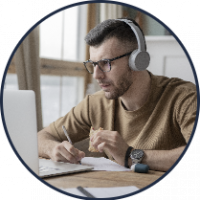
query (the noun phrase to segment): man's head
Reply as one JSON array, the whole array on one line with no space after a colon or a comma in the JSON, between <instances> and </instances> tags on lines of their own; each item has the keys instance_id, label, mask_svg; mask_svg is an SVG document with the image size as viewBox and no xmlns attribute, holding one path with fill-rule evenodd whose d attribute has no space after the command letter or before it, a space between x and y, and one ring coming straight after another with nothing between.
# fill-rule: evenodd
<instances>
[{"instance_id":1,"label":"man's head","mask_svg":"<svg viewBox=\"0 0 200 200\"><path fill-rule=\"evenodd\" d=\"M106 20L97 26L89 32L85 38L86 43L90 46L90 57L91 63L95 62L93 77L96 79L100 86L105 92L105 96L110 99L115 99L121 96L123 96L133 83L133 77L135 73L129 68L129 64L128 59L129 59L129 55L120 58L115 60L112 59L133 51L138 48L137 40L133 32L129 26L125 23L121 21L115 20ZM105 60L103 59L114 60L108 63L110 70L104 71L102 69L99 60Z\"/></svg>"},{"instance_id":2,"label":"man's head","mask_svg":"<svg viewBox=\"0 0 200 200\"><path fill-rule=\"evenodd\" d=\"M127 48L130 48L131 51L137 49L138 45L137 40L135 35L131 29L130 26L123 22L118 20L112 19L108 19L99 24L88 33L85 38L86 43L90 46L94 46L98 47L100 45L106 40L114 37L118 39L120 41L126 44ZM130 19L126 18L131 21L139 28L143 35L144 35L138 24L132 19Z\"/></svg>"}]
</instances>

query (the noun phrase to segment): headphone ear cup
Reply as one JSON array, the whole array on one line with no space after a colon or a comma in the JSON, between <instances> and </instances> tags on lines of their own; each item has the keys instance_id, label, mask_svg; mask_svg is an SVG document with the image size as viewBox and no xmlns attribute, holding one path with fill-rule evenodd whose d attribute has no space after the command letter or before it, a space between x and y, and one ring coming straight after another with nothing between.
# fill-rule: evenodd
<instances>
[{"instance_id":1,"label":"headphone ear cup","mask_svg":"<svg viewBox=\"0 0 200 200\"><path fill-rule=\"evenodd\" d=\"M129 59L129 66L132 70L137 71L137 68L135 66L135 57L138 51L138 49L135 50L130 54Z\"/></svg>"},{"instance_id":2,"label":"headphone ear cup","mask_svg":"<svg viewBox=\"0 0 200 200\"><path fill-rule=\"evenodd\" d=\"M145 51L140 51L137 49L138 50L134 50L131 54L129 58L129 66L132 70L136 71L140 71L145 70L148 66L150 61L150 57L148 53Z\"/></svg>"}]
</instances>

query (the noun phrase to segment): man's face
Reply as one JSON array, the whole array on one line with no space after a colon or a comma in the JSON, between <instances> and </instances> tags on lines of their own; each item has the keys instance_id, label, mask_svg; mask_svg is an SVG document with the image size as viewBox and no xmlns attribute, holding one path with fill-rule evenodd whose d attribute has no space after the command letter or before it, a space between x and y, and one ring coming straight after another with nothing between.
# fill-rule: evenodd
<instances>
[{"instance_id":1,"label":"man's face","mask_svg":"<svg viewBox=\"0 0 200 200\"><path fill-rule=\"evenodd\" d=\"M133 83L133 79L132 75L133 71L129 68L128 64L128 60L129 56L126 56L119 59L115 60L111 62L111 71L109 72L102 72L97 65L96 68L95 66L93 76L97 81L99 85L105 93L105 97L109 99L115 99L121 96L123 96L132 84ZM90 60L94 61L95 62L104 59L111 59L124 54L130 52L130 49L127 49L119 40L115 38L111 38L111 39L106 40L103 44L97 47L90 47Z\"/></svg>"}]
</instances>

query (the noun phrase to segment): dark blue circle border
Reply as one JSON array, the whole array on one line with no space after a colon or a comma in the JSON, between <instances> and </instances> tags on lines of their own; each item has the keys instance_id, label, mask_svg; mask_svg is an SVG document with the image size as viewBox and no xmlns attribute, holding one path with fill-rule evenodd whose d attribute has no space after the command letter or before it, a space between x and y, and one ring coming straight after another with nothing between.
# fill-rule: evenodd
<instances>
[{"instance_id":1,"label":"dark blue circle border","mask_svg":"<svg viewBox=\"0 0 200 200\"><path fill-rule=\"evenodd\" d=\"M182 43L172 30L161 21L157 18L151 14L137 7L128 4L115 1L82 1L84 2L80 2L68 5L54 11L44 17L40 20L27 31L17 44L11 54L6 66L1 85L1 95L0 99L1 105L1 113L3 125L6 133L6 135L13 150L21 162L29 171L31 173L40 181L51 188L59 192L69 196L74 197L81 199L90 199L92 198L87 198L71 194L57 188L51 185L43 180L29 168L27 164L25 163L16 150L9 135L8 130L6 126L3 108L3 93L6 75L10 64L13 57L16 51L22 42L31 31L42 22L50 17L55 14L59 12L69 8L86 4L95 3L102 3L117 4L123 6L129 7L133 9L135 9L147 15L155 20L168 30L173 36L177 41L184 51L186 55L192 69L196 84L197 96L197 110L196 117L192 133L187 145L181 155L172 167L163 175L155 181L149 185L135 192L121 196L117 197L109 198L98 198L101 199L119 199L131 196L139 193L151 187L156 184L172 171L173 168L179 163L183 156L186 152L193 138L196 128L199 116L199 86L197 77L195 69L191 59L186 49Z\"/></svg>"}]
</instances>

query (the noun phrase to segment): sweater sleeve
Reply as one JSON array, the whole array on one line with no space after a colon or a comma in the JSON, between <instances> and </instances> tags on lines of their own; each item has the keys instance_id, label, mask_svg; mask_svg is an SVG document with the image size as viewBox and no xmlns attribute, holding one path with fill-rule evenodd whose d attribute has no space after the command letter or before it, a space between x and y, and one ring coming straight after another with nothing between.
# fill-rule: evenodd
<instances>
[{"instance_id":1,"label":"sweater sleeve","mask_svg":"<svg viewBox=\"0 0 200 200\"><path fill-rule=\"evenodd\" d=\"M77 106L72 108L71 111L64 116L55 121L50 124L50 127L51 131L55 138L59 140L60 141L67 140L67 139L62 129L62 125L64 125L73 143L76 142L77 142L86 138L89 136L89 132L91 125L90 119L89 116L89 96L87 96L84 100L80 102Z\"/></svg>"},{"instance_id":2,"label":"sweater sleeve","mask_svg":"<svg viewBox=\"0 0 200 200\"><path fill-rule=\"evenodd\" d=\"M179 124L181 131L182 134L185 139L186 143L189 141L191 135L193 130L194 124L196 118L197 106L197 95L196 90L186 90L182 96L182 97L178 104L177 111L177 120Z\"/></svg>"}]
</instances>

